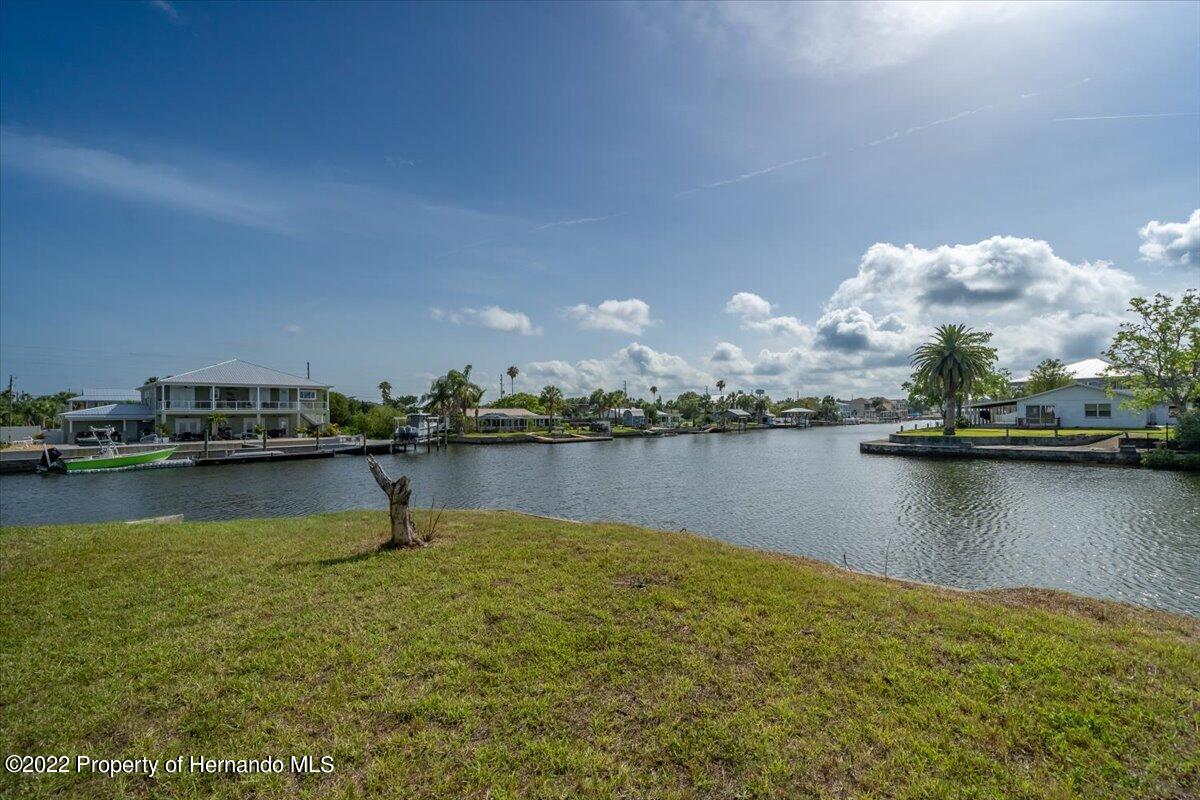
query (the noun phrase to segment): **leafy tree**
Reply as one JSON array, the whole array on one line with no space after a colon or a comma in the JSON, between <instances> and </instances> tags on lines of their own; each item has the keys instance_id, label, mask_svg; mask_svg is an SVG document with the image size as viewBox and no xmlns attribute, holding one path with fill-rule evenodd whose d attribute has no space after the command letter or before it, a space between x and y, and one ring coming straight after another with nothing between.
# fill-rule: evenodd
<instances>
[{"instance_id":1,"label":"leafy tree","mask_svg":"<svg viewBox=\"0 0 1200 800\"><path fill-rule=\"evenodd\" d=\"M835 421L839 419L839 414L836 401L834 397L830 395L826 395L821 400L816 410L815 419L826 421Z\"/></svg>"},{"instance_id":2,"label":"leafy tree","mask_svg":"<svg viewBox=\"0 0 1200 800\"><path fill-rule=\"evenodd\" d=\"M343 426L349 423L353 415L350 399L344 394L331 390L329 393L329 407L330 421L335 424Z\"/></svg>"},{"instance_id":3,"label":"leafy tree","mask_svg":"<svg viewBox=\"0 0 1200 800\"><path fill-rule=\"evenodd\" d=\"M700 419L703 413L703 409L704 397L693 391L687 391L678 395L673 402L675 409L680 412L683 418L694 423Z\"/></svg>"},{"instance_id":4,"label":"leafy tree","mask_svg":"<svg viewBox=\"0 0 1200 800\"><path fill-rule=\"evenodd\" d=\"M510 379L510 395L514 393L515 379L519 374L519 370L517 366L513 365L507 368L506 373Z\"/></svg>"},{"instance_id":5,"label":"leafy tree","mask_svg":"<svg viewBox=\"0 0 1200 800\"><path fill-rule=\"evenodd\" d=\"M1058 359L1044 359L1032 371L1025 387L1027 394L1036 394L1071 385L1073 381L1073 377L1066 369L1062 361Z\"/></svg>"},{"instance_id":6,"label":"leafy tree","mask_svg":"<svg viewBox=\"0 0 1200 800\"><path fill-rule=\"evenodd\" d=\"M514 393L496 401L490 403L489 406L495 408L522 408L536 413L540 413L544 411L539 397L527 392Z\"/></svg>"},{"instance_id":7,"label":"leafy tree","mask_svg":"<svg viewBox=\"0 0 1200 800\"><path fill-rule=\"evenodd\" d=\"M1176 428L1177 439L1181 448L1188 450L1200 450L1200 410L1191 410L1179 416Z\"/></svg>"},{"instance_id":8,"label":"leafy tree","mask_svg":"<svg viewBox=\"0 0 1200 800\"><path fill-rule=\"evenodd\" d=\"M938 326L932 340L918 347L909 359L914 369L912 384L928 388L935 386L941 388L943 401L944 435L954 436L956 419L961 413L962 394L970 392L975 384L990 373L996 357L995 349L986 345L991 339L991 333L973 330L962 324Z\"/></svg>"},{"instance_id":9,"label":"leafy tree","mask_svg":"<svg viewBox=\"0 0 1200 800\"><path fill-rule=\"evenodd\" d=\"M976 382L971 393L977 397L985 397L992 400L1013 398L1014 394L1012 387L1012 372L1007 369L993 370Z\"/></svg>"},{"instance_id":10,"label":"leafy tree","mask_svg":"<svg viewBox=\"0 0 1200 800\"><path fill-rule=\"evenodd\" d=\"M562 391L556 386L550 385L543 388L539 398L550 418L549 427L552 432L554 426L554 418L555 410L560 407L563 399Z\"/></svg>"},{"instance_id":11,"label":"leafy tree","mask_svg":"<svg viewBox=\"0 0 1200 800\"><path fill-rule=\"evenodd\" d=\"M390 403L392 386L389 381L384 380L378 385L383 403L385 404Z\"/></svg>"},{"instance_id":12,"label":"leafy tree","mask_svg":"<svg viewBox=\"0 0 1200 800\"><path fill-rule=\"evenodd\" d=\"M1159 293L1150 299L1135 297L1130 300L1130 308L1140 319L1122 324L1104 356L1112 363L1110 387L1117 384L1133 392L1133 398L1122 402L1122 406L1142 411L1164 402L1174 406L1182 416L1200 397L1200 293L1189 289L1175 303L1169 295Z\"/></svg>"}]
</instances>

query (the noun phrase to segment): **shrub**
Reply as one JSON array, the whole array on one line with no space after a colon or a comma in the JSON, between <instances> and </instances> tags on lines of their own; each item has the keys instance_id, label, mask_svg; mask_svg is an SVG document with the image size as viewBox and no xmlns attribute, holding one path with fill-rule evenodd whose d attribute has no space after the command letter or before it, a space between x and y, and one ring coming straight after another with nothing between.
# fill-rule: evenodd
<instances>
[{"instance_id":1,"label":"shrub","mask_svg":"<svg viewBox=\"0 0 1200 800\"><path fill-rule=\"evenodd\" d=\"M1200 471L1200 452L1195 452L1191 453L1186 453L1176 454L1176 463L1178 468L1191 471Z\"/></svg>"},{"instance_id":2,"label":"shrub","mask_svg":"<svg viewBox=\"0 0 1200 800\"><path fill-rule=\"evenodd\" d=\"M1200 410L1193 410L1182 414L1177 423L1175 432L1180 448L1191 451L1200 451Z\"/></svg>"},{"instance_id":3,"label":"shrub","mask_svg":"<svg viewBox=\"0 0 1200 800\"><path fill-rule=\"evenodd\" d=\"M1177 462L1175 451L1160 447L1147 451L1142 455L1141 462L1143 466L1153 469L1173 469L1177 467L1176 460Z\"/></svg>"}]
</instances>

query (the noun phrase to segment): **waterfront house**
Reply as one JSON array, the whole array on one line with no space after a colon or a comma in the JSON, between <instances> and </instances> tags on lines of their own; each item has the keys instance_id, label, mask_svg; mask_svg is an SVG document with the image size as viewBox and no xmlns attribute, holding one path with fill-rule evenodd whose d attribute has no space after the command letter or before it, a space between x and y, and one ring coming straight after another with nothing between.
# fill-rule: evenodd
<instances>
[{"instance_id":1,"label":"waterfront house","mask_svg":"<svg viewBox=\"0 0 1200 800\"><path fill-rule=\"evenodd\" d=\"M752 420L752 416L749 412L736 408L720 410L716 415L716 418L724 422L743 423L748 423Z\"/></svg>"},{"instance_id":2,"label":"waterfront house","mask_svg":"<svg viewBox=\"0 0 1200 800\"><path fill-rule=\"evenodd\" d=\"M780 416L784 423L795 425L798 427L808 427L812 417L816 412L811 409L800 407L794 407L781 411Z\"/></svg>"},{"instance_id":3,"label":"waterfront house","mask_svg":"<svg viewBox=\"0 0 1200 800\"><path fill-rule=\"evenodd\" d=\"M471 421L476 431L482 433L498 433L524 431L535 428L547 428L550 423L550 415L539 412L533 412L523 408L482 408L467 409L467 419Z\"/></svg>"},{"instance_id":4,"label":"waterfront house","mask_svg":"<svg viewBox=\"0 0 1200 800\"><path fill-rule=\"evenodd\" d=\"M615 424L635 428L644 428L648 425L646 415L643 409L638 407L621 407L606 410L601 419L606 419L611 421Z\"/></svg>"},{"instance_id":5,"label":"waterfront house","mask_svg":"<svg viewBox=\"0 0 1200 800\"><path fill-rule=\"evenodd\" d=\"M303 428L328 422L328 386L307 378L235 359L150 381L133 393L134 402L121 401L98 404L92 401L104 398L85 393L78 396L82 407L61 414L65 440L71 443L75 434L93 427L111 426L128 442L162 425L171 436L202 433L210 416L216 414L225 416L224 426L234 435L252 431L260 424L274 436L292 435Z\"/></svg>"},{"instance_id":6,"label":"waterfront house","mask_svg":"<svg viewBox=\"0 0 1200 800\"><path fill-rule=\"evenodd\" d=\"M835 400L835 405L838 415L845 418L852 417L854 416L854 409L851 401Z\"/></svg>"},{"instance_id":7,"label":"waterfront house","mask_svg":"<svg viewBox=\"0 0 1200 800\"><path fill-rule=\"evenodd\" d=\"M1122 389L1114 389L1111 398L1106 390L1090 383L1077 382L1067 386L1019 398L976 403L971 406L972 418L987 420L981 414L986 410L993 424L1009 424L1020 427L1109 428L1138 428L1170 424L1174 422L1167 404L1161 404L1145 411L1135 411L1121 407L1121 403L1130 399L1133 393Z\"/></svg>"}]
</instances>

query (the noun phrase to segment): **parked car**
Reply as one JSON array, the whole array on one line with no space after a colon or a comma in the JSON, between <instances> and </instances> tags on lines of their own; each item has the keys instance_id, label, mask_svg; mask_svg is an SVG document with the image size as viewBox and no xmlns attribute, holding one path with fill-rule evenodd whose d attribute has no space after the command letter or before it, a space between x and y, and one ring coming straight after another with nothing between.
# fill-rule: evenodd
<instances>
[{"instance_id":1,"label":"parked car","mask_svg":"<svg viewBox=\"0 0 1200 800\"><path fill-rule=\"evenodd\" d=\"M261 438L261 434L257 433L253 431L245 431L236 437L242 440L256 440Z\"/></svg>"},{"instance_id":2,"label":"parked car","mask_svg":"<svg viewBox=\"0 0 1200 800\"><path fill-rule=\"evenodd\" d=\"M186 431L176 434L175 439L179 442L190 442L203 440L203 436L202 433Z\"/></svg>"},{"instance_id":3,"label":"parked car","mask_svg":"<svg viewBox=\"0 0 1200 800\"><path fill-rule=\"evenodd\" d=\"M75 444L83 446L98 446L99 442L97 436L91 432L81 432L75 435Z\"/></svg>"}]
</instances>

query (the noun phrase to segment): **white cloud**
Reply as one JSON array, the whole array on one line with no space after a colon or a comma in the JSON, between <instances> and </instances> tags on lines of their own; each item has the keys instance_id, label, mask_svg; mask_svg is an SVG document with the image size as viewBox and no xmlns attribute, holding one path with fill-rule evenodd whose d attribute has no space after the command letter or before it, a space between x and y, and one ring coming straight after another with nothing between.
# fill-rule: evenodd
<instances>
[{"instance_id":1,"label":"white cloud","mask_svg":"<svg viewBox=\"0 0 1200 800\"><path fill-rule=\"evenodd\" d=\"M773 309L773 305L759 295L749 292L738 292L732 296L725 306L724 311L728 313L754 317L768 317Z\"/></svg>"},{"instance_id":2,"label":"white cloud","mask_svg":"<svg viewBox=\"0 0 1200 800\"><path fill-rule=\"evenodd\" d=\"M612 390L628 382L630 394L636 396L647 395L649 386L654 385L670 394L688 390L702 390L704 385L715 382L711 374L692 365L684 357L655 350L648 346L633 342L604 359L585 359L572 364L561 360L538 361L527 364L524 371L535 384L553 383L569 394L586 394L597 388Z\"/></svg>"},{"instance_id":3,"label":"white cloud","mask_svg":"<svg viewBox=\"0 0 1200 800\"><path fill-rule=\"evenodd\" d=\"M871 246L861 260L858 274L842 283L831 298L830 307L858 306L884 313L900 313L908 320L927 315L1005 313L1031 314L1066 309L1122 308L1137 286L1132 276L1104 262L1072 264L1054 254L1049 244L1041 240L996 236L974 244L945 245L932 249L881 243Z\"/></svg>"},{"instance_id":4,"label":"white cloud","mask_svg":"<svg viewBox=\"0 0 1200 800\"><path fill-rule=\"evenodd\" d=\"M793 71L855 74L908 63L930 51L944 37L972 26L993 24L1027 10L1027 6L992 2L753 3L723 2L718 3L642 6L642 23L667 31L681 26L719 53L735 55L759 66L782 67Z\"/></svg>"},{"instance_id":5,"label":"white cloud","mask_svg":"<svg viewBox=\"0 0 1200 800\"><path fill-rule=\"evenodd\" d=\"M613 214L604 216L575 218L565 219L546 223L536 226L533 230L540 231L560 227L569 227L605 221L611 219L621 216L623 214Z\"/></svg>"},{"instance_id":6,"label":"white cloud","mask_svg":"<svg viewBox=\"0 0 1200 800\"><path fill-rule=\"evenodd\" d=\"M605 300L596 307L583 303L563 309L564 315L577 321L581 329L613 331L638 335L655 322L650 316L650 305L636 297L623 300Z\"/></svg>"},{"instance_id":7,"label":"white cloud","mask_svg":"<svg viewBox=\"0 0 1200 800\"><path fill-rule=\"evenodd\" d=\"M724 308L725 313L742 316L741 329L777 336L811 338L811 330L795 316L769 316L775 306L759 295L749 292L737 292L726 304Z\"/></svg>"},{"instance_id":8,"label":"white cloud","mask_svg":"<svg viewBox=\"0 0 1200 800\"><path fill-rule=\"evenodd\" d=\"M284 332L294 335L299 335L303 333L303 328L301 325L294 323L290 323L284 327Z\"/></svg>"},{"instance_id":9,"label":"white cloud","mask_svg":"<svg viewBox=\"0 0 1200 800\"><path fill-rule=\"evenodd\" d=\"M1160 222L1154 219L1140 229L1139 234L1143 242L1138 249L1144 260L1184 266L1200 267L1200 209L1195 209L1186 222Z\"/></svg>"},{"instance_id":10,"label":"white cloud","mask_svg":"<svg viewBox=\"0 0 1200 800\"><path fill-rule=\"evenodd\" d=\"M534 325L529 317L523 312L506 310L497 306L493 305L480 308L463 308L456 311L449 311L436 307L430 309L431 318L440 321L447 321L459 325L471 325L483 327L493 330L531 336L540 336L543 329Z\"/></svg>"}]
</instances>

